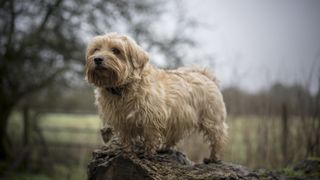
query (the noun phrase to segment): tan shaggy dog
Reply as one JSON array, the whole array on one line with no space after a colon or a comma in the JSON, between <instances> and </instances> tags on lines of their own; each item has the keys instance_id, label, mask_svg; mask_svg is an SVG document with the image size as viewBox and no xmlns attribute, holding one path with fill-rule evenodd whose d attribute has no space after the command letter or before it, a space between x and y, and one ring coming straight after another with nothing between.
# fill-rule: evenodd
<instances>
[{"instance_id":1,"label":"tan shaggy dog","mask_svg":"<svg viewBox=\"0 0 320 180\"><path fill-rule=\"evenodd\" d=\"M149 55L132 39L127 36L114 33L109 34L95 37L88 45L86 57L86 77L88 82L96 86L96 102L98 106L100 114L105 126L111 127L113 131L120 139L124 147L131 147L138 140L144 144L145 150L148 154L153 154L156 150L163 149L168 149L176 145L181 139L185 137L194 130L202 132L211 145L211 155L207 162L213 162L218 160L222 148L226 141L227 136L226 111L222 95L218 87L216 79L208 73L205 69L191 68L182 68L175 70L163 70L155 67L148 63L149 59Z\"/></svg>"}]
</instances>

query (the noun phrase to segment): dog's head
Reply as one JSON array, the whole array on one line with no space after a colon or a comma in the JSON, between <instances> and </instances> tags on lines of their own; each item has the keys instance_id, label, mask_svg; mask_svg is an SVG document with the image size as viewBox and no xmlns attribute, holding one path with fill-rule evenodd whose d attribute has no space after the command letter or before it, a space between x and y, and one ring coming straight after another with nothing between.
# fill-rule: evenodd
<instances>
[{"instance_id":1,"label":"dog's head","mask_svg":"<svg viewBox=\"0 0 320 180\"><path fill-rule=\"evenodd\" d=\"M127 36L114 33L109 34L100 36L96 36L89 44L87 49L86 58L86 77L88 82L93 84L98 87L117 87L129 83L140 74L145 65L149 60L149 56L134 40Z\"/></svg>"}]
</instances>

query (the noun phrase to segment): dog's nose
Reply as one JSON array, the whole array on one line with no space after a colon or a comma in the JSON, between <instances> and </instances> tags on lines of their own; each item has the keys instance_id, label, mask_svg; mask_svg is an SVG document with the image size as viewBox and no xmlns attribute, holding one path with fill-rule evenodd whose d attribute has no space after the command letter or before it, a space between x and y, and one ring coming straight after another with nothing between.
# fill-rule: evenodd
<instances>
[{"instance_id":1,"label":"dog's nose","mask_svg":"<svg viewBox=\"0 0 320 180\"><path fill-rule=\"evenodd\" d=\"M103 60L104 59L100 57L96 57L95 56L94 61L96 65L101 65Z\"/></svg>"}]
</instances>

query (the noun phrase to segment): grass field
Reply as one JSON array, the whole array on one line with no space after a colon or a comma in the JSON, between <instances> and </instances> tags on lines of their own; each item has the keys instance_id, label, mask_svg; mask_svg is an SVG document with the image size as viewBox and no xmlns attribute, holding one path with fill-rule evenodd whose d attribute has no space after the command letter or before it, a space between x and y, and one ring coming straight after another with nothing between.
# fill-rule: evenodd
<instances>
[{"instance_id":1,"label":"grass field","mask_svg":"<svg viewBox=\"0 0 320 180\"><path fill-rule=\"evenodd\" d=\"M45 180L48 179L72 179L77 180L86 179L86 167L91 157L91 153L95 147L102 145L102 140L100 136L99 131L101 124L100 120L97 115L60 114L47 114L39 117L38 122L39 127L43 130L42 132L45 140L48 147L45 158L40 156L42 155L44 150L43 146L38 146L39 136L37 133L33 132L31 136L32 138L31 143L35 146L31 155L32 163L28 168L36 173L24 172L15 173L8 179L27 179ZM23 127L21 114L16 112L11 117L9 125L9 133L16 147L15 149L15 154L20 154L19 150L22 145L23 133L22 135ZM87 133L77 132L70 132L65 128L79 129L77 130L86 129L91 129L96 131L94 132ZM60 144L91 145L91 147L65 147L61 146L57 147L56 144ZM60 129L58 132L45 130L49 128Z\"/></svg>"},{"instance_id":2,"label":"grass field","mask_svg":"<svg viewBox=\"0 0 320 180\"><path fill-rule=\"evenodd\" d=\"M249 116L245 117L228 117L229 132L230 136L228 145L226 147L223 160L248 166L253 168L260 167L274 168L282 166L281 148L280 134L281 130L280 118L266 118L255 116ZM53 132L54 131L43 132L45 140L50 146L50 142L73 144L90 144L94 146L102 145L102 141L99 134L101 123L97 115L57 114L47 114L41 116L38 121L41 129L52 128L76 128L80 129L85 128L96 129L96 133L77 133L65 131ZM50 179L86 179L86 166L91 157L92 148L68 148L50 147L48 156L52 156L48 162L52 163L51 169L51 173L45 175L41 174L36 177L40 179L51 177ZM178 149L186 153L189 158L195 162L201 162L204 157L208 156L209 152L209 148L207 144L203 142L202 136L198 134L192 134L178 145ZM22 131L22 125L20 113L15 113L12 117L9 125L10 135L14 139L17 144L21 143ZM299 125L297 120L293 119L289 130L293 140L291 141L292 149L300 146L294 139L299 133L298 129ZM300 158L299 155L295 155L294 160ZM35 133L33 139L37 139Z\"/></svg>"},{"instance_id":3,"label":"grass field","mask_svg":"<svg viewBox=\"0 0 320 180\"><path fill-rule=\"evenodd\" d=\"M96 144L101 143L99 134L99 130L101 126L100 119L95 115L83 115L63 114L50 114L48 115L43 117L41 121L40 122L40 127L45 128L43 129L52 127L57 128L76 128L80 130L81 129L95 129L97 133L96 134L92 133L71 133L67 131L63 131L58 133L52 132L46 132L45 130L45 136L48 141L60 142L71 143L69 142L75 143Z\"/></svg>"},{"instance_id":4,"label":"grass field","mask_svg":"<svg viewBox=\"0 0 320 180\"><path fill-rule=\"evenodd\" d=\"M229 117L228 122L229 130L228 128L229 136L228 143L224 151L224 160L240 164L246 164L247 157L247 153L246 140L247 142L249 137L251 143L257 141L257 136L256 132L252 132L248 137L247 131L258 128L259 121L258 117L252 116L246 117ZM202 137L202 135L198 133L194 133L188 138L184 140L178 145L178 149L185 152L191 160L198 163L202 162L203 158L209 156L209 146Z\"/></svg>"}]
</instances>

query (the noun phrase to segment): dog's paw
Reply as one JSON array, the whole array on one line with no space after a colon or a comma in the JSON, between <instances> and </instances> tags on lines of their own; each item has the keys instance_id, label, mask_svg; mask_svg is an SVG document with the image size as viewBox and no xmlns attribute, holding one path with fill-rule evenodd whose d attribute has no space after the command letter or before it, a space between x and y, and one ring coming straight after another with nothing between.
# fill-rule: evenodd
<instances>
[{"instance_id":1,"label":"dog's paw","mask_svg":"<svg viewBox=\"0 0 320 180\"><path fill-rule=\"evenodd\" d=\"M218 164L222 163L222 161L218 159L216 159L204 158L203 163L205 164L209 164L213 163Z\"/></svg>"}]
</instances>

